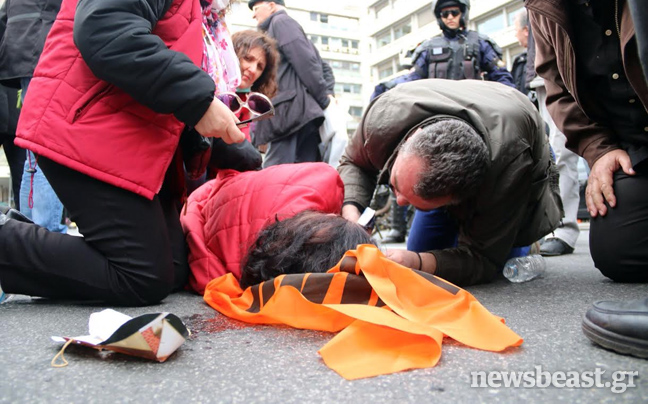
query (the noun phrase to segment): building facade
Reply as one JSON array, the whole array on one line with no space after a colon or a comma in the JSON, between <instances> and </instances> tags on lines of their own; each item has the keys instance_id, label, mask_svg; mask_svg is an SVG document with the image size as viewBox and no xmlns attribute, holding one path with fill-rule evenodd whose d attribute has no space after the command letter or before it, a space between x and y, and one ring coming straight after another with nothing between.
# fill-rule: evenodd
<instances>
[{"instance_id":1,"label":"building facade","mask_svg":"<svg viewBox=\"0 0 648 404\"><path fill-rule=\"evenodd\" d=\"M364 97L368 99L375 85L408 72L402 66L405 61L405 55L407 51L414 48L423 41L441 33L432 10L432 2L428 0L369 0L365 12L361 18L361 25L364 29L362 35L365 40L363 52L363 70L365 79L364 86ZM514 27L514 17L523 7L523 0L471 0L468 28L490 36L503 50L503 59L510 67L515 56L524 51L515 38Z\"/></svg>"}]
</instances>

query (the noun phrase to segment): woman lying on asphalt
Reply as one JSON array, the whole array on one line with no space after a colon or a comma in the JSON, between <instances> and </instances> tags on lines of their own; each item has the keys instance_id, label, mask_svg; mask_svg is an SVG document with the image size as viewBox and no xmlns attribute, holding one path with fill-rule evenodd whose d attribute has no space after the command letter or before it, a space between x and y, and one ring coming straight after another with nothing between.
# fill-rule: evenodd
<instances>
[{"instance_id":1,"label":"woman lying on asphalt","mask_svg":"<svg viewBox=\"0 0 648 404\"><path fill-rule=\"evenodd\" d=\"M361 225L345 220L340 215L343 196L343 186L337 171L326 163L303 163L273 166L260 171L239 172L232 170L220 170L216 179L206 183L191 194L181 220L187 239L191 272L189 282L192 289L201 295L209 281L230 272L239 278L243 287L258 283L285 273L325 272L336 264L347 250L356 248L358 244L376 244L369 234Z\"/></svg>"}]
</instances>

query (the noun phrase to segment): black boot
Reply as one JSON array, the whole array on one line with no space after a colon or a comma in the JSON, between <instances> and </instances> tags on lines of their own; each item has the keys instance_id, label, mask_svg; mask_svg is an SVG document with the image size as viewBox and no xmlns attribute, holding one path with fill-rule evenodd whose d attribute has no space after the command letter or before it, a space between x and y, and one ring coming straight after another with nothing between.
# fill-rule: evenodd
<instances>
[{"instance_id":1,"label":"black boot","mask_svg":"<svg viewBox=\"0 0 648 404\"><path fill-rule=\"evenodd\" d=\"M399 206L396 202L396 198L394 194L390 193L391 204L390 211L390 219L391 229L382 239L382 243L400 243L404 242L407 231L406 224L406 218L407 206Z\"/></svg>"}]
</instances>

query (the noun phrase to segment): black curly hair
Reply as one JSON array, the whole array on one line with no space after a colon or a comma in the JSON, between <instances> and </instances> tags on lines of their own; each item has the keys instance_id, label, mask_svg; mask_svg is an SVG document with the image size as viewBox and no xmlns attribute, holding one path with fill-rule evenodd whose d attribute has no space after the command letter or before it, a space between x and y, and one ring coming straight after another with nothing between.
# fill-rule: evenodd
<instances>
[{"instance_id":1,"label":"black curly hair","mask_svg":"<svg viewBox=\"0 0 648 404\"><path fill-rule=\"evenodd\" d=\"M358 224L349 221L338 215L327 214L313 211L304 211L290 218L272 223L263 229L250 249L242 267L240 283L243 288L257 284L283 274L314 272L325 272L337 264L347 250L354 249L361 244L377 244L367 231Z\"/></svg>"}]
</instances>

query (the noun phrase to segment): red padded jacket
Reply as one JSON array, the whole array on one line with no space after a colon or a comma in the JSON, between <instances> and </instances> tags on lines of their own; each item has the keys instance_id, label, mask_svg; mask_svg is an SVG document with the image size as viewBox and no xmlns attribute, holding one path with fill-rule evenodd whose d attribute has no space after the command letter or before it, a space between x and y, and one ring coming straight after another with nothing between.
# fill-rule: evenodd
<instances>
[{"instance_id":1,"label":"red padded jacket","mask_svg":"<svg viewBox=\"0 0 648 404\"><path fill-rule=\"evenodd\" d=\"M177 148L180 134L185 124L194 125L208 108L214 93L214 82L199 66L202 56L201 9L199 0L145 0L149 8L130 0L104 0L97 2L65 0L49 34L29 88L17 131L16 144L63 165L100 180L151 199L159 192L167 169Z\"/></svg>"},{"instance_id":2,"label":"red padded jacket","mask_svg":"<svg viewBox=\"0 0 648 404\"><path fill-rule=\"evenodd\" d=\"M207 283L213 279L232 272L238 280L241 274L241 264L259 232L268 224L278 219L284 219L306 210L313 210L328 213L340 213L343 197L343 184L336 170L326 163L304 163L273 166L260 171L239 172L232 170L220 170L216 178L206 183L191 194L181 219L189 247L190 285L194 291L203 294Z\"/></svg>"}]
</instances>

